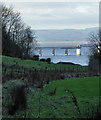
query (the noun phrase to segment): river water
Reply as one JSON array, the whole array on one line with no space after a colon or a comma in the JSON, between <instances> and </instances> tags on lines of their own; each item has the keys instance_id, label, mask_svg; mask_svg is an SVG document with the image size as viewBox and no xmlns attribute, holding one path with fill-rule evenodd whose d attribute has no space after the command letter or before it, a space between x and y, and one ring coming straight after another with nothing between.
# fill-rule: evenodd
<instances>
[{"instance_id":1,"label":"river water","mask_svg":"<svg viewBox=\"0 0 101 120\"><path fill-rule=\"evenodd\" d=\"M87 66L89 61L90 49L90 47L81 47L81 51L80 49L81 55L79 56L76 55L76 49L68 49L68 56L65 56L65 49L61 49L57 48L55 50L55 56L52 56L52 48L41 48L42 57L41 55L39 58L39 59L46 58L44 59L49 58L51 58L51 62L55 63L62 62L72 62L73 63ZM39 55L39 49L38 49L33 52L37 55Z\"/></svg>"}]
</instances>

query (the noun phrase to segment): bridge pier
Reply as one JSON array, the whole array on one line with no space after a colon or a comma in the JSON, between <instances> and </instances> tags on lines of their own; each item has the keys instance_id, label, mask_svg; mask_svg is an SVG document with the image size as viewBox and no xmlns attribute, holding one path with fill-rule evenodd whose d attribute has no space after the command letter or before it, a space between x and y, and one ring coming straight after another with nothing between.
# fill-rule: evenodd
<instances>
[{"instance_id":1,"label":"bridge pier","mask_svg":"<svg viewBox=\"0 0 101 120\"><path fill-rule=\"evenodd\" d=\"M39 51L39 56L42 56L42 53L40 48Z\"/></svg>"},{"instance_id":2,"label":"bridge pier","mask_svg":"<svg viewBox=\"0 0 101 120\"><path fill-rule=\"evenodd\" d=\"M68 55L67 50L66 48L65 50L65 56L67 56Z\"/></svg>"},{"instance_id":3,"label":"bridge pier","mask_svg":"<svg viewBox=\"0 0 101 120\"><path fill-rule=\"evenodd\" d=\"M79 45L76 50L76 55L79 56L81 55L81 51L79 50L81 50Z\"/></svg>"},{"instance_id":4,"label":"bridge pier","mask_svg":"<svg viewBox=\"0 0 101 120\"><path fill-rule=\"evenodd\" d=\"M55 49L53 48L52 52L52 56L55 56Z\"/></svg>"}]
</instances>

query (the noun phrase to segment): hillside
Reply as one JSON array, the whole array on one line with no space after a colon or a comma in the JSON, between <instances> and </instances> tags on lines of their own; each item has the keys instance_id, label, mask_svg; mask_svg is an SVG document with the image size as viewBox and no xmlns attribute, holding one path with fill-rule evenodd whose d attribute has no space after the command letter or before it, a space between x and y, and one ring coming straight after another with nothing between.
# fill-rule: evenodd
<instances>
[{"instance_id":1,"label":"hillside","mask_svg":"<svg viewBox=\"0 0 101 120\"><path fill-rule=\"evenodd\" d=\"M95 31L99 30L98 29L96 26L95 28L91 28L81 29L65 29L61 30L63 29L59 30L51 30L53 29L47 30L36 30L36 34L38 42L39 41L45 41L56 40L57 42L57 40L61 41L62 39L62 41L77 40L87 40L88 36L89 36L90 32Z\"/></svg>"},{"instance_id":2,"label":"hillside","mask_svg":"<svg viewBox=\"0 0 101 120\"><path fill-rule=\"evenodd\" d=\"M94 28L78 29L62 29L64 30L60 29L62 30L54 29L56 30L51 29L47 30L49 29L43 30L38 30L34 31L33 29L33 32L35 32L37 39L38 45L44 47L48 46L47 47L53 46L57 47L55 46L59 47L60 46L65 46L67 44L71 46L72 45L78 45L79 42L81 42L81 44L87 44L88 42L90 33L93 31L97 32L98 28L96 27Z\"/></svg>"}]
</instances>

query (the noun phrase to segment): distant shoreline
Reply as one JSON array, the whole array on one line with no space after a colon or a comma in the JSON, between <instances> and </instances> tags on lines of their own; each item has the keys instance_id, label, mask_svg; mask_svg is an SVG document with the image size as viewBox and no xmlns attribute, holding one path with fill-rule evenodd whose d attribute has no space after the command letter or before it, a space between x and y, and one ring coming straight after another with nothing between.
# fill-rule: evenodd
<instances>
[{"instance_id":1,"label":"distant shoreline","mask_svg":"<svg viewBox=\"0 0 101 120\"><path fill-rule=\"evenodd\" d=\"M77 65L82 66L80 64L76 64L71 62L59 62L55 64L62 64L73 65Z\"/></svg>"}]
</instances>

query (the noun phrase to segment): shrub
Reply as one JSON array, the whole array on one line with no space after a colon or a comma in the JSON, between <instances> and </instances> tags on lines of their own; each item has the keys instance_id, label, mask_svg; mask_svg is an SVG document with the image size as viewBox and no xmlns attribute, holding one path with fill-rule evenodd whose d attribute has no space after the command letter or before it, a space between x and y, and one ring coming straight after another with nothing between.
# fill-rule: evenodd
<instances>
[{"instance_id":1,"label":"shrub","mask_svg":"<svg viewBox=\"0 0 101 120\"><path fill-rule=\"evenodd\" d=\"M50 63L51 62L51 58L47 58L46 61L46 62Z\"/></svg>"},{"instance_id":2,"label":"shrub","mask_svg":"<svg viewBox=\"0 0 101 120\"><path fill-rule=\"evenodd\" d=\"M39 55L34 55L33 59L36 61L39 61Z\"/></svg>"},{"instance_id":3,"label":"shrub","mask_svg":"<svg viewBox=\"0 0 101 120\"><path fill-rule=\"evenodd\" d=\"M3 91L7 92L5 93L7 94L3 93L5 94L3 102L5 106L6 110L7 108L8 114L13 115L17 112L16 111L20 109L21 111L21 109L25 109L27 105L26 103L27 103L25 91L25 87L24 83L20 80L12 80L14 81L10 81L7 83L6 84L3 88L5 89Z\"/></svg>"},{"instance_id":4,"label":"shrub","mask_svg":"<svg viewBox=\"0 0 101 120\"><path fill-rule=\"evenodd\" d=\"M101 72L100 66L101 68L100 59L100 54L96 53L95 53L89 57L89 70L93 72L94 70L94 74L96 70L96 74L98 72Z\"/></svg>"},{"instance_id":5,"label":"shrub","mask_svg":"<svg viewBox=\"0 0 101 120\"><path fill-rule=\"evenodd\" d=\"M39 60L45 62L47 60L43 59L41 59Z\"/></svg>"}]
</instances>

